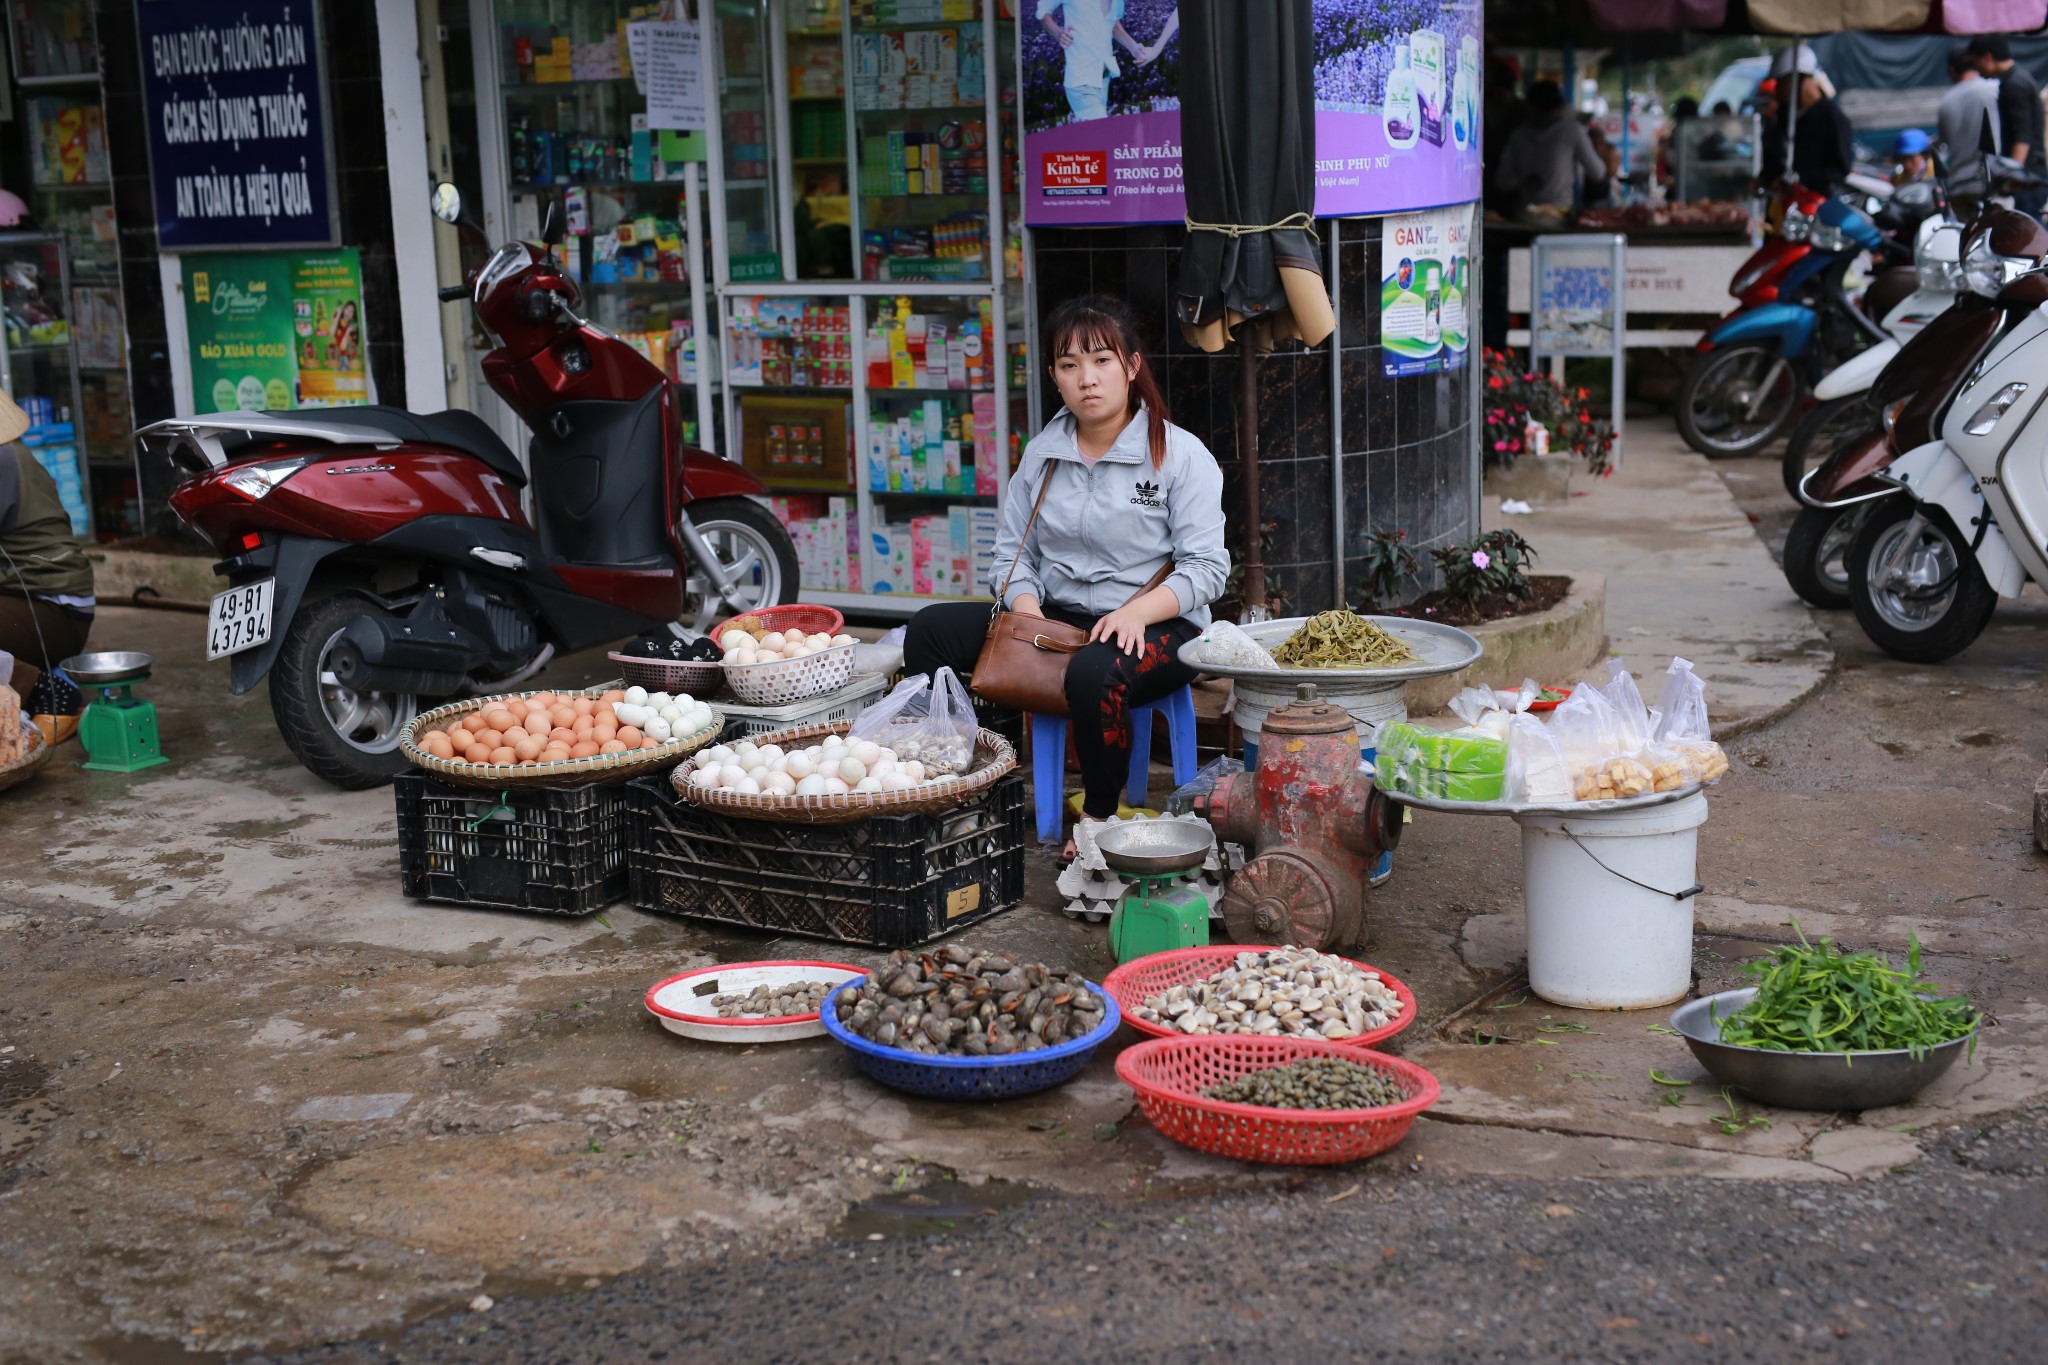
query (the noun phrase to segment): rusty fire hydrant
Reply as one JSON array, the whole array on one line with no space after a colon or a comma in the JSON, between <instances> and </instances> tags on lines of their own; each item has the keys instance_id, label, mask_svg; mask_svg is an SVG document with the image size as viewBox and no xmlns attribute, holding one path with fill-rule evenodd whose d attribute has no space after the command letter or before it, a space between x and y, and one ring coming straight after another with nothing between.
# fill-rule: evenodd
<instances>
[{"instance_id":1,"label":"rusty fire hydrant","mask_svg":"<svg viewBox=\"0 0 2048 1365\"><path fill-rule=\"evenodd\" d=\"M1239 843L1254 855L1232 880L1221 905L1230 936L1239 943L1296 944L1325 949L1357 943L1364 933L1367 878L1383 851L1395 848L1401 833L1401 808L1379 791L1361 766L1353 719L1344 708L1319 699L1314 684L1300 684L1295 702L1268 715L1260 732L1258 769L1229 777L1196 801L1195 810L1212 824L1219 840Z\"/></svg>"}]
</instances>

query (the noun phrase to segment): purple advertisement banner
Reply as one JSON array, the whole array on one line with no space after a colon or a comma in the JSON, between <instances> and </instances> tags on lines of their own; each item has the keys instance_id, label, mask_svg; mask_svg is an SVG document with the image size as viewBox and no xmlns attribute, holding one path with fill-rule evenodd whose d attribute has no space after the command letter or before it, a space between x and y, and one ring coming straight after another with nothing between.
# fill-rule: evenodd
<instances>
[{"instance_id":1,"label":"purple advertisement banner","mask_svg":"<svg viewBox=\"0 0 2048 1365\"><path fill-rule=\"evenodd\" d=\"M1019 0L1024 121L1024 221L1030 226L1083 226L1181 222L1184 216L1177 83L1179 49L1177 0ZM1481 0L1315 0L1316 216L1385 214L1470 202L1481 197Z\"/></svg>"}]
</instances>

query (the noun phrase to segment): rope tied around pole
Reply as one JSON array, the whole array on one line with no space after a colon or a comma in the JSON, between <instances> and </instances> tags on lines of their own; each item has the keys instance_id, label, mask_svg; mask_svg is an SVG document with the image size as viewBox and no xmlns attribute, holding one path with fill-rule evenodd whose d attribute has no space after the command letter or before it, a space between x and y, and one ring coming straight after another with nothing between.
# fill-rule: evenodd
<instances>
[{"instance_id":1,"label":"rope tied around pole","mask_svg":"<svg viewBox=\"0 0 2048 1365\"><path fill-rule=\"evenodd\" d=\"M1217 233L1226 237L1235 238L1266 232L1296 230L1305 232L1311 239L1321 243L1315 228L1313 215L1303 210L1270 224L1260 225L1204 223L1184 217L1184 227L1191 232L1200 231Z\"/></svg>"}]
</instances>

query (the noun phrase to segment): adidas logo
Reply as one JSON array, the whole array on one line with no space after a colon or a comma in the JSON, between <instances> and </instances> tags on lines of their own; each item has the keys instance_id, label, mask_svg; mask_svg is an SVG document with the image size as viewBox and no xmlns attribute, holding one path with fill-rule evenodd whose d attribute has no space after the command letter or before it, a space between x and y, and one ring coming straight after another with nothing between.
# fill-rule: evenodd
<instances>
[{"instance_id":1,"label":"adidas logo","mask_svg":"<svg viewBox=\"0 0 2048 1365\"><path fill-rule=\"evenodd\" d=\"M1140 481L1136 486L1134 495L1130 501L1136 505L1153 508L1163 508L1165 504L1160 495L1160 486L1155 483Z\"/></svg>"}]
</instances>

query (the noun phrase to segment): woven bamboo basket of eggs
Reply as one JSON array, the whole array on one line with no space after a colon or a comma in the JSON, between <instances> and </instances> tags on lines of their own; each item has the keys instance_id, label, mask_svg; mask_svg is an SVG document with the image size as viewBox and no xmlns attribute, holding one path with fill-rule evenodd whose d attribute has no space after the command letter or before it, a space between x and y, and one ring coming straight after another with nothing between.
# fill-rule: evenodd
<instances>
[{"instance_id":1,"label":"woven bamboo basket of eggs","mask_svg":"<svg viewBox=\"0 0 2048 1365\"><path fill-rule=\"evenodd\" d=\"M845 741L850 722L779 731L733 747L735 760L749 747L754 758L771 749L775 753L761 764L775 775L775 759L807 754L811 748L823 749L818 760L804 758L802 776L790 777L786 762L779 775L790 780L790 792L764 790L760 779L742 777L737 785L724 785L738 765L719 761L715 769L706 762L719 745L698 754L695 763L681 765L671 775L672 784L684 802L741 818L815 824L846 824L874 816L944 812L972 801L1017 766L1012 746L993 730L978 730L970 767L963 773L913 778L902 786L892 782L887 789L797 792L811 776L821 777L824 752L836 754L831 761L844 784L848 761L860 766L861 776L852 781L875 780L878 784L896 772L869 779L868 768L882 764L883 746ZM719 785L712 785L706 774L717 773ZM840 745L826 749L828 740L840 740ZM872 762L860 756L875 749Z\"/></svg>"},{"instance_id":2,"label":"woven bamboo basket of eggs","mask_svg":"<svg viewBox=\"0 0 2048 1365\"><path fill-rule=\"evenodd\" d=\"M579 691L535 691L452 703L420 714L401 731L400 749L413 764L452 784L494 790L515 786L575 786L615 782L671 766L713 741L724 725L723 717L714 709L688 698L690 731L657 738L654 732L668 727L625 724L616 708L626 704L624 690L591 688Z\"/></svg>"}]
</instances>

